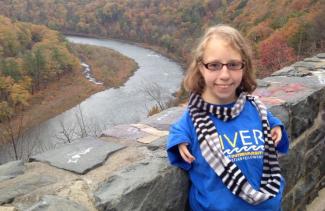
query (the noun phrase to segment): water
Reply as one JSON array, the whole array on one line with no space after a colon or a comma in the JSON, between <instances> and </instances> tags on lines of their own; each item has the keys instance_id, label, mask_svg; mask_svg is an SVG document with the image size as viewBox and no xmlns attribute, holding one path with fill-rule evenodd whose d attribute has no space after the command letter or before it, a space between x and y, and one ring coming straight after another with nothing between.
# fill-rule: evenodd
<instances>
[{"instance_id":1,"label":"water","mask_svg":"<svg viewBox=\"0 0 325 211\"><path fill-rule=\"evenodd\" d=\"M71 109L43 123L39 127L30 129L24 136L25 138L24 144L19 146L21 152L26 156L32 149L33 154L39 152L49 149L61 144L63 140L65 143L68 137L73 136L75 137L74 133L82 133L79 126L82 125L94 134L91 135L98 135L99 131L117 124L126 124L139 122L147 116L149 109L158 103L149 95L152 94L159 98L159 101L166 102L172 98L173 93L177 91L180 85L183 76L183 72L180 65L153 51L130 44L112 40L97 39L69 36L66 38L71 42L76 43L93 45L111 48L133 59L137 62L139 69L129 79L124 85L118 88L111 88L93 95ZM12 147L4 146L0 151L0 164L12 159ZM33 148L35 144L37 147Z\"/></svg>"}]
</instances>

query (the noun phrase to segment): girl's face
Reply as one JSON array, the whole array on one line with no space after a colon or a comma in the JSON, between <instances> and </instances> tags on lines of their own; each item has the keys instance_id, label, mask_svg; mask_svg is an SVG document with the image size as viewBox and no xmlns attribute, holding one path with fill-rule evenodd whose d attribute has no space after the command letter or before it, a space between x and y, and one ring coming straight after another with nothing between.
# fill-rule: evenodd
<instances>
[{"instance_id":1,"label":"girl's face","mask_svg":"<svg viewBox=\"0 0 325 211\"><path fill-rule=\"evenodd\" d=\"M204 51L202 62L198 65L205 82L205 87L202 96L203 99L208 102L214 104L227 104L235 101L237 97L236 94L236 88L239 87L243 77L243 62L240 53L231 47L227 42L222 39L216 38L212 38L207 44L206 48ZM229 65L220 65L220 63L225 64Z\"/></svg>"}]
</instances>

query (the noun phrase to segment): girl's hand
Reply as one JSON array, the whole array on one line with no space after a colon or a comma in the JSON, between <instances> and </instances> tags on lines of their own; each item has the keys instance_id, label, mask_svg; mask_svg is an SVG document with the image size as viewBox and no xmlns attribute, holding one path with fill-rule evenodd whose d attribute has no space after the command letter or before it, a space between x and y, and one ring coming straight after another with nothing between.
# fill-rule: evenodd
<instances>
[{"instance_id":1,"label":"girl's hand","mask_svg":"<svg viewBox=\"0 0 325 211\"><path fill-rule=\"evenodd\" d=\"M189 151L187 147L188 143L182 143L178 145L178 147L180 154L184 161L190 164L195 160L195 158Z\"/></svg>"},{"instance_id":2,"label":"girl's hand","mask_svg":"<svg viewBox=\"0 0 325 211\"><path fill-rule=\"evenodd\" d=\"M272 139L274 142L275 146L277 146L280 141L282 137L282 131L280 126L277 126L271 129L271 135Z\"/></svg>"}]
</instances>

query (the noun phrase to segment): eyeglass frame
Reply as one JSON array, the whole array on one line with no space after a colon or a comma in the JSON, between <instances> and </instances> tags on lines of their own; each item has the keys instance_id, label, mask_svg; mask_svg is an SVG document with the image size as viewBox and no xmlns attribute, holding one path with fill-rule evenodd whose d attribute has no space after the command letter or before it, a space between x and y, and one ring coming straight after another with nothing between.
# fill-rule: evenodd
<instances>
[{"instance_id":1,"label":"eyeglass frame","mask_svg":"<svg viewBox=\"0 0 325 211\"><path fill-rule=\"evenodd\" d=\"M236 71L244 69L245 65L246 65L245 61L234 61L227 63L223 63L216 61L211 62L207 63L204 63L201 59L200 63L207 69L211 71L218 71L222 70L223 67L226 66L228 70L232 71ZM241 63L241 67L238 69L234 69L228 67L230 67L229 65L234 63ZM217 64L215 63L220 64L221 64L221 67L218 69L210 69L208 66L211 64Z\"/></svg>"}]
</instances>

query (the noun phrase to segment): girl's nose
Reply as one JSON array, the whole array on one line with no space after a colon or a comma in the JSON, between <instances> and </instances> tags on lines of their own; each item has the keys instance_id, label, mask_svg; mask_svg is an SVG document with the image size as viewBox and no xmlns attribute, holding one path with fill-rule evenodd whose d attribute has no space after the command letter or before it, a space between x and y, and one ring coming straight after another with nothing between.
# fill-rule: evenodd
<instances>
[{"instance_id":1,"label":"girl's nose","mask_svg":"<svg viewBox=\"0 0 325 211\"><path fill-rule=\"evenodd\" d=\"M228 79L230 75L229 72L229 71L226 65L224 65L220 71L219 74L220 72L219 77L222 79Z\"/></svg>"}]
</instances>

